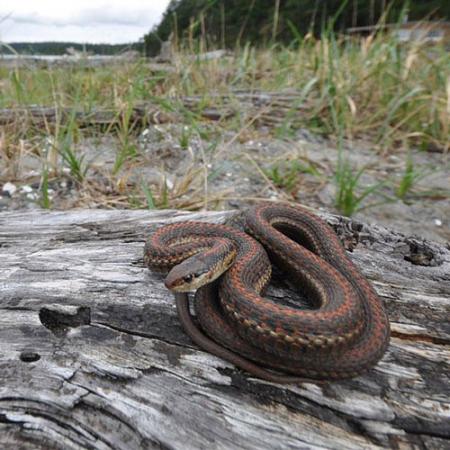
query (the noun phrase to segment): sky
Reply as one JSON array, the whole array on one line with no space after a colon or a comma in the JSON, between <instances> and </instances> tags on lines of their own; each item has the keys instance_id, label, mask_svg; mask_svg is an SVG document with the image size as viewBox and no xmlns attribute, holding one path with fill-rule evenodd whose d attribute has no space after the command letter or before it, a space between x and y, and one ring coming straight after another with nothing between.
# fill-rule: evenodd
<instances>
[{"instance_id":1,"label":"sky","mask_svg":"<svg viewBox=\"0 0 450 450\"><path fill-rule=\"evenodd\" d=\"M77 0L73 2L66 0L15 0L13 1L0 1L0 41L11 42L67 41L85 43L125 43L137 41L155 25L160 21L162 15L170 0Z\"/></svg>"}]
</instances>

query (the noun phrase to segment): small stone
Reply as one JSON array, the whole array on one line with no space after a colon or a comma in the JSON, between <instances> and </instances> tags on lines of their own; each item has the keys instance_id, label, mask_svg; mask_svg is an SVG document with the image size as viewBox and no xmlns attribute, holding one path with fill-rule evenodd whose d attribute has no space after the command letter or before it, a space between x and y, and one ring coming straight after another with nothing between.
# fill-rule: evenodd
<instances>
[{"instance_id":1,"label":"small stone","mask_svg":"<svg viewBox=\"0 0 450 450\"><path fill-rule=\"evenodd\" d=\"M25 185L21 187L21 192L24 193L30 193L34 190L33 189L32 187L28 185Z\"/></svg>"},{"instance_id":2,"label":"small stone","mask_svg":"<svg viewBox=\"0 0 450 450\"><path fill-rule=\"evenodd\" d=\"M443 223L442 220L438 219L434 219L434 222L435 226L440 227L441 227Z\"/></svg>"},{"instance_id":3,"label":"small stone","mask_svg":"<svg viewBox=\"0 0 450 450\"><path fill-rule=\"evenodd\" d=\"M387 157L387 161L390 163L396 164L400 162L401 161L399 157L395 155L390 155Z\"/></svg>"},{"instance_id":4,"label":"small stone","mask_svg":"<svg viewBox=\"0 0 450 450\"><path fill-rule=\"evenodd\" d=\"M10 182L6 182L3 186L2 191L6 193L10 196L11 196L17 191L17 187L12 183Z\"/></svg>"}]
</instances>

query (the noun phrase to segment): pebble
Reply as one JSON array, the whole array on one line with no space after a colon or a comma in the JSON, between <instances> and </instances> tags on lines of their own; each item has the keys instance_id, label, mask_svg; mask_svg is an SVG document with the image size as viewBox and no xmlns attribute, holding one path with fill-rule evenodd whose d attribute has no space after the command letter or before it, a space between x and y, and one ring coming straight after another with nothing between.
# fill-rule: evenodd
<instances>
[{"instance_id":1,"label":"pebble","mask_svg":"<svg viewBox=\"0 0 450 450\"><path fill-rule=\"evenodd\" d=\"M387 157L387 161L390 163L396 164L400 162L401 160L398 156L394 155L390 155Z\"/></svg>"},{"instance_id":2,"label":"pebble","mask_svg":"<svg viewBox=\"0 0 450 450\"><path fill-rule=\"evenodd\" d=\"M17 186L10 182L6 182L3 186L2 191L6 193L10 196L12 196L17 190Z\"/></svg>"}]
</instances>

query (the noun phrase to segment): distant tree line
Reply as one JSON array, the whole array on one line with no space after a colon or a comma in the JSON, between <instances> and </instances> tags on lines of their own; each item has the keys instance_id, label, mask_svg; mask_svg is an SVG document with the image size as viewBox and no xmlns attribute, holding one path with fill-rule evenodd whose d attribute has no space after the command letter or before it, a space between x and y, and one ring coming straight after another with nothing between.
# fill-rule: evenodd
<instances>
[{"instance_id":1,"label":"distant tree line","mask_svg":"<svg viewBox=\"0 0 450 450\"><path fill-rule=\"evenodd\" d=\"M204 37L209 44L228 48L244 44L248 42L255 45L263 45L269 42L279 42L288 44L308 32L318 35L326 25L331 23L334 31L342 31L350 27L376 24L385 15L386 21L397 21L403 12L407 11L409 20L434 19L450 19L450 0L386 0L212 0L171 0L159 25L144 36L144 50L147 55L152 56L158 54L162 42L168 39L172 33L178 38L189 36L193 38Z\"/></svg>"},{"instance_id":2,"label":"distant tree line","mask_svg":"<svg viewBox=\"0 0 450 450\"><path fill-rule=\"evenodd\" d=\"M16 43L8 43L8 46L15 50L13 51L6 46L0 46L0 53L7 54L15 52L19 54L50 55L62 55L66 53L68 48L72 48L77 51L82 52L88 52L93 54L108 55L115 55L128 50L142 50L142 43L124 44L83 44L71 42L47 42L25 43L18 42Z\"/></svg>"}]
</instances>

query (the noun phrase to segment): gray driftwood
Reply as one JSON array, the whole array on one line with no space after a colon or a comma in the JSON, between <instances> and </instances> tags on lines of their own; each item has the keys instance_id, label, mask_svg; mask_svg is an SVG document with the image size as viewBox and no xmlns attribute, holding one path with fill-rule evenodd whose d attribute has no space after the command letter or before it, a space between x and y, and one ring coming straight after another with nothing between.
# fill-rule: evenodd
<instances>
[{"instance_id":1,"label":"gray driftwood","mask_svg":"<svg viewBox=\"0 0 450 450\"><path fill-rule=\"evenodd\" d=\"M300 94L296 91L283 93L234 91L231 95L224 95L216 93L210 93L207 99L203 96L184 96L172 99L174 107L191 111L208 120L217 121L237 115L243 116L260 125L275 126L292 122L298 114L306 114L306 107L299 103ZM43 126L75 119L79 126L105 126L120 122L120 117L127 113L109 109L96 109L88 112L71 108L36 106L0 109L0 125L7 125L18 121L22 122L26 119L36 126ZM154 124L172 122L178 122L182 119L179 114L165 111L156 103L144 102L134 106L131 112L131 122L147 123ZM204 104L205 100L211 100L212 106L205 108Z\"/></svg>"},{"instance_id":2,"label":"gray driftwood","mask_svg":"<svg viewBox=\"0 0 450 450\"><path fill-rule=\"evenodd\" d=\"M449 448L450 428L449 370L450 360L450 250L444 246L395 233L378 226L363 225L332 216L326 217L351 250L351 256L375 286L388 308L393 334L389 350L379 365L364 377L322 386L313 383L285 386L254 379L229 364L196 348L180 327L172 298L164 288L161 276L148 272L141 261L144 237L162 223L186 219L223 221L229 213L195 213L85 210L70 212L9 212L0 214L0 449L213 449L220 448L253 449L320 448L353 449L386 447L406 449ZM271 291L276 296L281 286Z\"/></svg>"}]
</instances>

